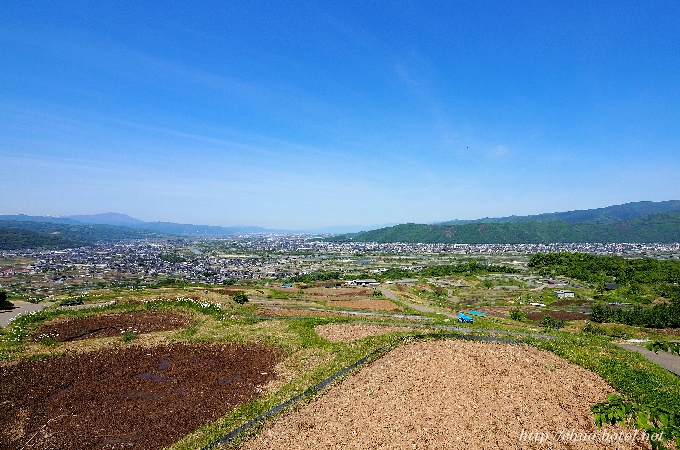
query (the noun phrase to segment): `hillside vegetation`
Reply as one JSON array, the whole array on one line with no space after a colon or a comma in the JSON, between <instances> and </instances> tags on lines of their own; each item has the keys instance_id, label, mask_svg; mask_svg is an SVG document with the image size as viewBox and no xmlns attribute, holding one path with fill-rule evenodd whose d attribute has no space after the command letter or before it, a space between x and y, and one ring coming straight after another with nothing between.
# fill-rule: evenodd
<instances>
[{"instance_id":1,"label":"hillside vegetation","mask_svg":"<svg viewBox=\"0 0 680 450\"><path fill-rule=\"evenodd\" d=\"M78 247L87 244L55 235L42 234L18 228L10 228L0 227L0 250L10 250L30 248L60 249Z\"/></svg>"},{"instance_id":2,"label":"hillside vegetation","mask_svg":"<svg viewBox=\"0 0 680 450\"><path fill-rule=\"evenodd\" d=\"M332 241L376 242L383 243L395 242L418 243L484 244L558 243L598 242L602 243L633 242L680 242L680 212L672 212L647 215L631 220L621 220L609 223L555 221L549 222L470 223L462 225L448 225L404 224L361 233L355 236L342 235L328 239Z\"/></svg>"},{"instance_id":3,"label":"hillside vegetation","mask_svg":"<svg viewBox=\"0 0 680 450\"><path fill-rule=\"evenodd\" d=\"M585 222L612 223L623 220L631 220L647 215L680 211L680 200L670 200L658 202L646 201L634 202L593 209L551 213L523 216L512 216L497 218L487 218L471 220L454 220L440 223L437 225L461 225L471 223L506 223L529 222L552 222L556 221L575 222Z\"/></svg>"},{"instance_id":4,"label":"hillside vegetation","mask_svg":"<svg viewBox=\"0 0 680 450\"><path fill-rule=\"evenodd\" d=\"M151 239L168 237L160 233L124 227L108 225L76 225L60 223L3 220L0 224L0 248L6 250L29 248L61 248L76 247L90 244L101 241L115 242L130 239Z\"/></svg>"}]
</instances>

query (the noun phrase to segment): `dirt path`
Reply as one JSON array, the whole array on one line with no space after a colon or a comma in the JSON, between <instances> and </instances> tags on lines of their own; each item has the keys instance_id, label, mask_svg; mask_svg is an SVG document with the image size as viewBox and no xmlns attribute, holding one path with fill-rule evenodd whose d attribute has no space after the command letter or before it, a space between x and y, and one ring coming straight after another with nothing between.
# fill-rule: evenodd
<instances>
[{"instance_id":1,"label":"dirt path","mask_svg":"<svg viewBox=\"0 0 680 450\"><path fill-rule=\"evenodd\" d=\"M384 296L392 300L396 300L419 312L432 313L440 314L456 320L459 319L457 315L436 309L431 307L410 302L403 299L399 299L396 294L386 287L379 287Z\"/></svg>"},{"instance_id":2,"label":"dirt path","mask_svg":"<svg viewBox=\"0 0 680 450\"><path fill-rule=\"evenodd\" d=\"M283 449L290 450L315 448L334 449L410 449L565 448L576 449L651 448L644 442L606 442L607 437L626 429L620 428L600 430L594 426L590 405L603 400L613 391L600 377L553 354L527 346L461 341L413 342L396 349L331 389L311 403L282 417L244 445L243 449Z\"/></svg>"},{"instance_id":3,"label":"dirt path","mask_svg":"<svg viewBox=\"0 0 680 450\"><path fill-rule=\"evenodd\" d=\"M617 343L618 346L631 351L635 351L640 353L647 359L665 368L680 377L680 356L674 355L661 351L657 354L640 345L625 343Z\"/></svg>"},{"instance_id":4,"label":"dirt path","mask_svg":"<svg viewBox=\"0 0 680 450\"><path fill-rule=\"evenodd\" d=\"M0 327L6 327L18 315L42 310L43 309L54 304L54 302L46 302L37 304L21 301L15 301L17 300L11 302L13 306L11 309L0 309Z\"/></svg>"}]
</instances>

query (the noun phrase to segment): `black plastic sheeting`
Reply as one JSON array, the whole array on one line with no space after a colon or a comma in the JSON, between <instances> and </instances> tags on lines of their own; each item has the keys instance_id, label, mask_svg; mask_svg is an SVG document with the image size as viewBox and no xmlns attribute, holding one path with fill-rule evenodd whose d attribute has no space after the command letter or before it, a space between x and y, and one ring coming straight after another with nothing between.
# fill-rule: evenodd
<instances>
[{"instance_id":1,"label":"black plastic sheeting","mask_svg":"<svg viewBox=\"0 0 680 450\"><path fill-rule=\"evenodd\" d=\"M429 335L414 335L401 337L394 343L389 344L374 351L349 366L348 366L294 397L276 406L241 426L232 431L218 440L202 448L202 450L208 450L229 442L235 439L243 432L249 429L268 418L280 412L286 408L293 405L302 399L319 391L326 387L332 382L365 363L375 356L386 351L396 343L406 340L410 340L428 338L451 338L464 340L507 343L512 344L518 341L505 338L456 334L438 335Z\"/></svg>"}]
</instances>

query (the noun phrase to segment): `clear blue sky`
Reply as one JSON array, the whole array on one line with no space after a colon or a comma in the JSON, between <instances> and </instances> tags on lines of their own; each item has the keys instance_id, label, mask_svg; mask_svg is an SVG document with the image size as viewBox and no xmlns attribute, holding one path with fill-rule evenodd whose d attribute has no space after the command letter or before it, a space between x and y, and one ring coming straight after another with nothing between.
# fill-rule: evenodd
<instances>
[{"instance_id":1,"label":"clear blue sky","mask_svg":"<svg viewBox=\"0 0 680 450\"><path fill-rule=\"evenodd\" d=\"M680 199L680 5L679 1L529 2L323 1L315 2L231 1L203 2L32 2L4 2L0 19L0 214L68 215L116 211L149 221L156 220L222 225L251 225L295 229L340 225L426 222L583 209L634 201Z\"/></svg>"}]
</instances>

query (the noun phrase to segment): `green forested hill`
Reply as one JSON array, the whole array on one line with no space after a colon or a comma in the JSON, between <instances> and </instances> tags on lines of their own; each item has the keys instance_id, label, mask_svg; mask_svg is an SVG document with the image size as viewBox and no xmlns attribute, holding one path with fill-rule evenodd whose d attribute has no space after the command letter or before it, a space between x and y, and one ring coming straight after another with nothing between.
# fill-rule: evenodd
<instances>
[{"instance_id":1,"label":"green forested hill","mask_svg":"<svg viewBox=\"0 0 680 450\"><path fill-rule=\"evenodd\" d=\"M114 242L129 239L150 239L168 237L160 233L126 227L107 225L78 225L55 223L2 220L0 224L0 241L3 249L15 249L41 247L46 248L63 248L87 245L100 241Z\"/></svg>"},{"instance_id":2,"label":"green forested hill","mask_svg":"<svg viewBox=\"0 0 680 450\"><path fill-rule=\"evenodd\" d=\"M389 242L485 244L553 243L580 242L680 242L680 212L650 214L633 220L621 220L610 223L554 221L548 222L469 223L462 225L443 225L405 224L361 233L353 237L339 236L329 239L335 241L374 242L385 243Z\"/></svg>"},{"instance_id":3,"label":"green forested hill","mask_svg":"<svg viewBox=\"0 0 680 450\"><path fill-rule=\"evenodd\" d=\"M0 227L0 250L12 250L30 248L60 249L78 247L87 244L55 235L44 234L40 234L30 231L17 228L12 228Z\"/></svg>"},{"instance_id":4,"label":"green forested hill","mask_svg":"<svg viewBox=\"0 0 680 450\"><path fill-rule=\"evenodd\" d=\"M593 209L551 213L523 216L512 216L496 218L487 218L471 220L454 220L440 223L436 225L462 225L472 223L505 223L528 222L554 222L558 221L571 222L586 222L609 223L634 219L653 214L675 212L680 211L680 200L669 200L660 202L644 201L634 202Z\"/></svg>"}]
</instances>

